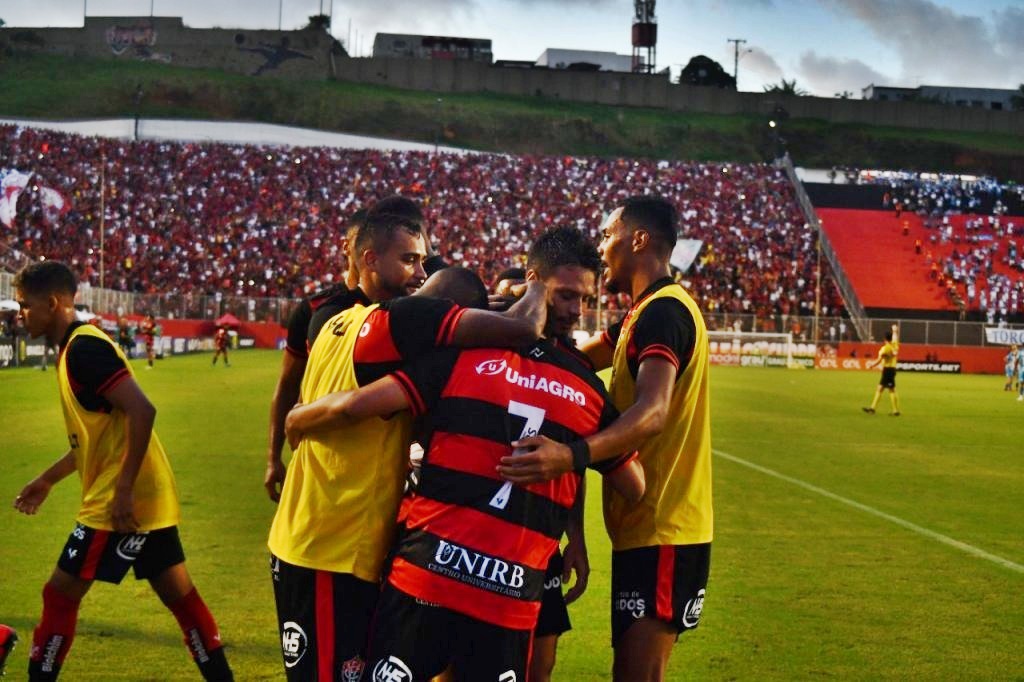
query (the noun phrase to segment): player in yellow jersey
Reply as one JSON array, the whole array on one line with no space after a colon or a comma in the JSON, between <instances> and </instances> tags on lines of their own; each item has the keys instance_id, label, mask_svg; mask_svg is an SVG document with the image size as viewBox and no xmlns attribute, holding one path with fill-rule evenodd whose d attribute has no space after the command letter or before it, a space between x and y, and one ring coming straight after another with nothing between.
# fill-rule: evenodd
<instances>
[{"instance_id":1,"label":"player in yellow jersey","mask_svg":"<svg viewBox=\"0 0 1024 682\"><path fill-rule=\"evenodd\" d=\"M31 336L45 336L49 343L60 345L57 367L59 389L70 451L22 489L13 506L24 514L36 514L54 484L77 472L83 486L76 526L67 540L56 567L43 590L43 617L34 632L29 667L29 680L55 680L74 637L80 602L95 580L118 584L132 567L137 579L146 579L177 620L185 636L185 643L205 680L232 680L216 623L191 581L178 535L179 508L174 478L159 438L152 429L156 411L140 389L122 352L107 335L94 326L77 322L73 303L78 284L68 267L52 260L26 266L14 280L25 328Z\"/></svg>"},{"instance_id":2,"label":"player in yellow jersey","mask_svg":"<svg viewBox=\"0 0 1024 682\"><path fill-rule=\"evenodd\" d=\"M604 495L605 522L612 541L612 642L614 649L613 678L624 682L663 680L677 635L698 625L704 602L713 533L707 331L697 304L670 276L669 259L677 238L675 208L658 197L633 197L611 213L604 226L599 250L606 267L605 280L609 293L631 293L634 303L622 321L581 347L597 368L613 367L610 395L622 415L609 428L567 447L540 436L521 440L514 446L534 448L532 453L504 459L500 470L505 479L520 483L546 480L573 467L573 461L599 460L636 447L646 480L646 494L637 504L607 489Z\"/></svg>"},{"instance_id":3,"label":"player in yellow jersey","mask_svg":"<svg viewBox=\"0 0 1024 682\"><path fill-rule=\"evenodd\" d=\"M891 416L900 416L898 396L896 390L896 374L898 361L899 341L898 324L893 324L890 331L885 334L886 343L880 348L876 359L867 365L868 370L880 364L882 368L881 377L870 407L862 407L863 411L869 414L874 414L880 398L884 390L889 389L892 408Z\"/></svg>"},{"instance_id":4,"label":"player in yellow jersey","mask_svg":"<svg viewBox=\"0 0 1024 682\"><path fill-rule=\"evenodd\" d=\"M290 463L268 541L286 675L290 680L331 679L339 670L356 677L362 665L367 631L379 589L380 572L394 532L412 433L411 419L405 414L387 420L375 419L301 442ZM299 397L304 404L333 392L371 383L435 346L519 343L537 338L544 324L544 288L535 286L509 314L466 309L437 297L487 307L486 290L475 274L462 268L447 268L433 275L416 296L400 297L380 304L358 303L324 320L323 310L314 314L310 327L311 350ZM421 243L418 227L403 217L368 217L359 239L391 239L395 233L414 234Z\"/></svg>"}]
</instances>

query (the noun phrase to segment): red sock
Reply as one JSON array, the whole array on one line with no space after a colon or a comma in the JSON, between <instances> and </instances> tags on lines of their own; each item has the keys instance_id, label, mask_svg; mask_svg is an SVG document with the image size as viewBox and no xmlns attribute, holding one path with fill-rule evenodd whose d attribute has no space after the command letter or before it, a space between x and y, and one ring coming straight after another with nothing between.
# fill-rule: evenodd
<instances>
[{"instance_id":1,"label":"red sock","mask_svg":"<svg viewBox=\"0 0 1024 682\"><path fill-rule=\"evenodd\" d=\"M80 601L67 596L47 583L43 589L43 611L41 621L34 631L30 660L41 673L54 673L58 671L70 648L74 638Z\"/></svg>"},{"instance_id":2,"label":"red sock","mask_svg":"<svg viewBox=\"0 0 1024 682\"><path fill-rule=\"evenodd\" d=\"M220 634L215 620L195 588L188 594L177 601L168 605L178 622L185 636L184 642L197 663L201 664L206 662L209 658L209 652L218 649L222 646Z\"/></svg>"}]
</instances>

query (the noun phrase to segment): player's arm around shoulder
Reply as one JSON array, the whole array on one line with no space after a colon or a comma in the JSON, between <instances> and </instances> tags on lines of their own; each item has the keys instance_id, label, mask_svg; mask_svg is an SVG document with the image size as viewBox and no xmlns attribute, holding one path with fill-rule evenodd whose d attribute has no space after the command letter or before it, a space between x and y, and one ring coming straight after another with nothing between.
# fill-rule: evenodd
<instances>
[{"instance_id":1,"label":"player's arm around shoulder","mask_svg":"<svg viewBox=\"0 0 1024 682\"><path fill-rule=\"evenodd\" d=\"M452 345L462 347L485 347L489 346L512 347L527 345L539 339L542 334L546 320L546 288L542 281L531 281L525 285L525 292L521 298L505 312L474 309L464 309L452 334Z\"/></svg>"},{"instance_id":2,"label":"player's arm around shoulder","mask_svg":"<svg viewBox=\"0 0 1024 682\"><path fill-rule=\"evenodd\" d=\"M638 503L644 496L646 483L644 471L635 453L624 462L608 473L604 474L604 482L630 503Z\"/></svg>"},{"instance_id":3,"label":"player's arm around shoulder","mask_svg":"<svg viewBox=\"0 0 1024 682\"><path fill-rule=\"evenodd\" d=\"M407 392L395 375L388 375L366 386L353 390L340 391L326 395L311 403L296 406L289 412L285 422L285 429L289 443L294 450L303 438L314 433L332 430L352 421L375 417L384 417L409 408L410 404Z\"/></svg>"}]
</instances>

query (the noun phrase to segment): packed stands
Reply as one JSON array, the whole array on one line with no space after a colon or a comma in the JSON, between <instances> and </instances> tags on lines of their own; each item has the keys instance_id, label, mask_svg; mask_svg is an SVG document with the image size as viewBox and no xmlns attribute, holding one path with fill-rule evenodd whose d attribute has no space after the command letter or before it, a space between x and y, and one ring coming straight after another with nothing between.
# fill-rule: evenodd
<instances>
[{"instance_id":1,"label":"packed stands","mask_svg":"<svg viewBox=\"0 0 1024 682\"><path fill-rule=\"evenodd\" d=\"M3 125L0 129L0 166L34 172L33 187L22 196L13 231L0 232L0 241L27 254L66 260L94 285L99 283L99 225L101 170L107 188L105 206L106 286L141 293L187 292L258 296L298 296L336 278L343 265L335 235L356 210L385 195L399 193L422 200L433 240L447 260L475 265L488 282L502 269L520 263L534 233L556 224L575 224L597 238L603 216L626 196L655 191L674 201L682 214L683 236L705 242L685 279L706 310L768 316L814 314L817 261L815 233L807 226L784 174L770 166L471 154L445 154L156 142L128 142ZM52 186L69 199L70 210L58 219L40 203L38 185ZM840 315L843 304L826 270L822 279L822 315ZM612 298L610 307L626 303Z\"/></svg>"}]
</instances>

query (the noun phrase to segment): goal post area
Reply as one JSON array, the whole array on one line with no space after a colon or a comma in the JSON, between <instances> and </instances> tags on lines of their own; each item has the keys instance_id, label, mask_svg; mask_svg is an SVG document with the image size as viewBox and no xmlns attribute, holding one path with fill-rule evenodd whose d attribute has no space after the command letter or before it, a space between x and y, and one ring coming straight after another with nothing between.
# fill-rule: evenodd
<instances>
[{"instance_id":1,"label":"goal post area","mask_svg":"<svg viewBox=\"0 0 1024 682\"><path fill-rule=\"evenodd\" d=\"M745 332L740 331L708 331L709 347L709 357L712 364L739 366L762 367L808 368L814 366L815 346L810 343L794 343L792 333Z\"/></svg>"}]
</instances>

